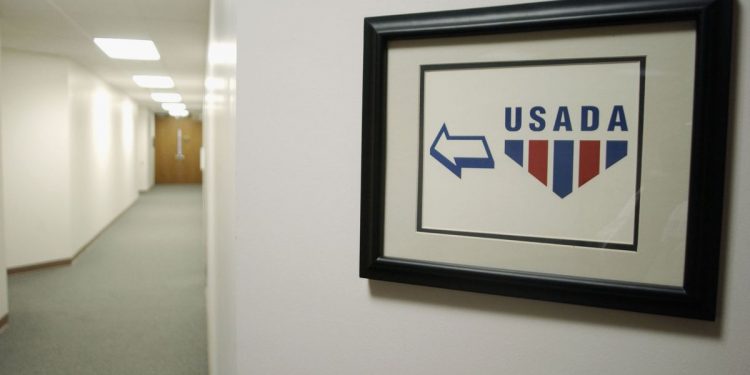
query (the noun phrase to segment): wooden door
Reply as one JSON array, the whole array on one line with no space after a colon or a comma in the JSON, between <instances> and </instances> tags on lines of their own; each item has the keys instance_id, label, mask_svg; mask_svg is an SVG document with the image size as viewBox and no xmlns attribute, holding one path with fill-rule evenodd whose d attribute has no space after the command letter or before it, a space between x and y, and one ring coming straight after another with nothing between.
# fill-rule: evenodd
<instances>
[{"instance_id":1,"label":"wooden door","mask_svg":"<svg viewBox=\"0 0 750 375\"><path fill-rule=\"evenodd\" d=\"M202 174L200 168L200 150L202 143L202 122L188 118L177 119L170 116L157 116L155 123L155 179L157 184L176 183L202 183ZM181 149L177 146L180 139L182 145Z\"/></svg>"}]
</instances>

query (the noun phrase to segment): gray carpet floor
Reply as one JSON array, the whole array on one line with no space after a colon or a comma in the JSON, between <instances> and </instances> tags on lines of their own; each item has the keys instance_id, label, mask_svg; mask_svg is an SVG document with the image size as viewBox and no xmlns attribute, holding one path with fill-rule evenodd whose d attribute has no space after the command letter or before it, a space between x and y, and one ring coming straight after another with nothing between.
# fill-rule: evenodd
<instances>
[{"instance_id":1,"label":"gray carpet floor","mask_svg":"<svg viewBox=\"0 0 750 375\"><path fill-rule=\"evenodd\" d=\"M95 240L72 266L16 274L9 276L10 324L0 336L0 375L42 374L47 375L125 374L132 375L207 374L207 358L205 300L205 258L202 221L201 189L198 185L160 185L141 195L136 203Z\"/></svg>"}]
</instances>

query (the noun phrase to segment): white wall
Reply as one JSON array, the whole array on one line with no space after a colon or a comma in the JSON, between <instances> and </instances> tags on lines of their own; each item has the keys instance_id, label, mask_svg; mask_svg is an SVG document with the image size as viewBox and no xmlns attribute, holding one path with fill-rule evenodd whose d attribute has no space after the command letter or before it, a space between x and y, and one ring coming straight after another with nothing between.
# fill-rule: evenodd
<instances>
[{"instance_id":1,"label":"white wall","mask_svg":"<svg viewBox=\"0 0 750 375\"><path fill-rule=\"evenodd\" d=\"M6 233L6 258L8 267L17 267L71 258L100 231L136 199L138 192L137 177L141 172L136 161L136 127L148 127L136 103L79 66L65 59L48 55L3 49L2 64L2 156Z\"/></svg>"},{"instance_id":2,"label":"white wall","mask_svg":"<svg viewBox=\"0 0 750 375\"><path fill-rule=\"evenodd\" d=\"M69 82L71 149L71 177L70 200L71 204L70 219L72 230L72 251L77 251L85 245L115 218L135 201L138 195L137 179L140 171L136 167L136 123L145 119L139 117L137 104L76 64L70 63L68 72ZM147 122L142 122L139 128L147 128Z\"/></svg>"},{"instance_id":3,"label":"white wall","mask_svg":"<svg viewBox=\"0 0 750 375\"><path fill-rule=\"evenodd\" d=\"M67 61L56 57L4 49L2 55L1 73L2 141L4 219L6 227L6 259L8 268L63 259L70 256L71 246L69 221L70 145L67 73L68 66Z\"/></svg>"},{"instance_id":4,"label":"white wall","mask_svg":"<svg viewBox=\"0 0 750 375\"><path fill-rule=\"evenodd\" d=\"M204 102L203 119L203 143L205 150L205 163L203 185L206 223L207 259L207 305L210 373L215 374L236 374L235 359L234 269L233 262L235 258L234 249L235 159L235 143L236 125L235 114L236 92L236 65L234 56L236 49L236 18L234 0L217 0L211 2L211 15L207 77L207 94Z\"/></svg>"},{"instance_id":5,"label":"white wall","mask_svg":"<svg viewBox=\"0 0 750 375\"><path fill-rule=\"evenodd\" d=\"M750 274L749 230L750 214L750 71L750 31L746 22L739 24L737 50L735 128L730 139L730 171L720 321L715 323L371 281L358 278L361 93L362 69L362 18L367 16L482 6L500 4L495 0L380 0L350 1L343 0L239 2L214 0L212 45L217 45L232 32L237 17L238 62L237 128L230 113L220 110L206 117L214 134L207 138L211 160L206 180L209 191L209 272L214 374L626 374L750 374L750 300L747 296ZM222 195L221 184L231 182L236 172L235 194ZM739 20L750 19L750 4L741 0Z\"/></svg>"},{"instance_id":6,"label":"white wall","mask_svg":"<svg viewBox=\"0 0 750 375\"><path fill-rule=\"evenodd\" d=\"M154 113L145 108L139 108L137 112L136 131L136 148L138 177L137 181L139 191L148 191L154 184L155 177L154 152L154 145L153 140L154 134Z\"/></svg>"},{"instance_id":7,"label":"white wall","mask_svg":"<svg viewBox=\"0 0 750 375\"><path fill-rule=\"evenodd\" d=\"M8 291L5 254L5 236L3 215L0 214L0 320L9 312L8 297ZM0 152L0 197L3 197L3 177L2 152ZM4 213L3 199L0 199L0 213ZM2 126L0 125L0 148L2 145ZM0 88L3 83L2 78L2 74L0 74ZM2 61L2 53L0 50L0 66ZM0 108L0 113L2 112L2 108ZM1 124L1 114L0 116L0 124Z\"/></svg>"}]
</instances>

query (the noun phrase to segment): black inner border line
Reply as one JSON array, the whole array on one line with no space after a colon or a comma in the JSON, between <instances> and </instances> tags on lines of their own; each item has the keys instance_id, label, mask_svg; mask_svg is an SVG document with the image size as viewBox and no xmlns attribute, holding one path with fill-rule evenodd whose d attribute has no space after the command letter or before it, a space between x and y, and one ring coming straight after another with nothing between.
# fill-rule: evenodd
<instances>
[{"instance_id":1,"label":"black inner border line","mask_svg":"<svg viewBox=\"0 0 750 375\"><path fill-rule=\"evenodd\" d=\"M417 232L499 239L540 243L610 249L637 251L639 227L642 148L644 112L645 80L645 72L646 56L618 56L613 57L537 60L531 60L496 62L437 64L420 65L419 141L417 215ZM590 241L514 235L474 232L422 228L424 141L424 76L427 71L498 68L509 67L600 64L601 63L638 62L640 66L638 130L637 168L636 173L634 229L632 244L613 243Z\"/></svg>"}]
</instances>

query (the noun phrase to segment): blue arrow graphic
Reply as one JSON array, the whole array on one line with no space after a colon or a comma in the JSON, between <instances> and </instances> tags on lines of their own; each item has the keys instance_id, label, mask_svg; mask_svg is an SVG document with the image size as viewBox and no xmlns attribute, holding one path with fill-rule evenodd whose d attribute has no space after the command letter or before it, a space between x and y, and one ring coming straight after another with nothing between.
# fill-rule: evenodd
<instances>
[{"instance_id":1,"label":"blue arrow graphic","mask_svg":"<svg viewBox=\"0 0 750 375\"><path fill-rule=\"evenodd\" d=\"M485 136L451 136L448 131L446 124L444 123L432 144L430 150L430 155L434 158L459 178L461 178L461 172L463 168L491 169L494 168L494 160L491 153ZM443 155L437 148L439 144L444 144L448 142L457 142L462 141L481 142L484 149L485 156L479 157L463 157L448 155Z\"/></svg>"}]
</instances>

